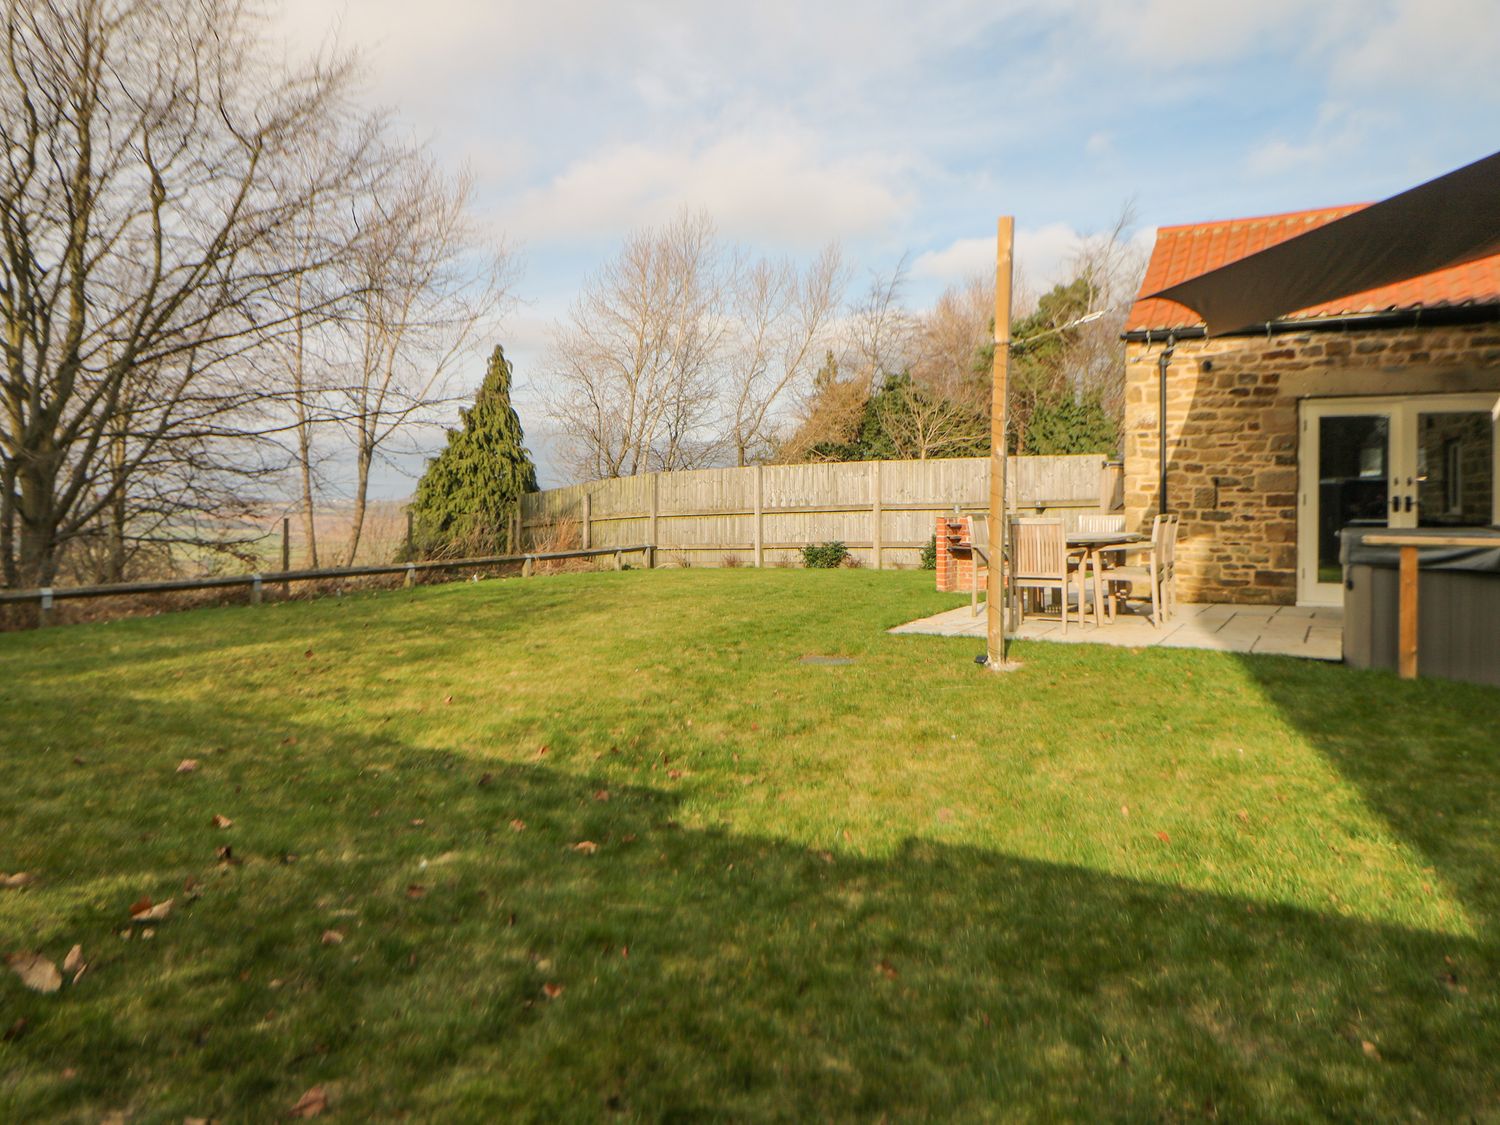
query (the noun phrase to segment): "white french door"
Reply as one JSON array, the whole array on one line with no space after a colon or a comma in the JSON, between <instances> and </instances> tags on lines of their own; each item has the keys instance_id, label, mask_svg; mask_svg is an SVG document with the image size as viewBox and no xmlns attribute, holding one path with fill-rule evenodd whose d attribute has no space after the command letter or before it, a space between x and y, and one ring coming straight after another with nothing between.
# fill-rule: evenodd
<instances>
[{"instance_id":1,"label":"white french door","mask_svg":"<svg viewBox=\"0 0 1500 1125\"><path fill-rule=\"evenodd\" d=\"M1298 602L1307 605L1341 605L1340 531L1346 527L1479 527L1500 524L1500 439L1500 395L1487 393L1376 398L1307 399L1301 402L1298 511Z\"/></svg>"}]
</instances>

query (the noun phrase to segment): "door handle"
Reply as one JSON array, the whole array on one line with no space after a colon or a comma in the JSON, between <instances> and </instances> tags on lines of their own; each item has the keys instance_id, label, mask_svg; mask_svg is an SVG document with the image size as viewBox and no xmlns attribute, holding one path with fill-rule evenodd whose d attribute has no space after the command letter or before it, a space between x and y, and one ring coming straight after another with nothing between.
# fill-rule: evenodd
<instances>
[{"instance_id":1,"label":"door handle","mask_svg":"<svg viewBox=\"0 0 1500 1125\"><path fill-rule=\"evenodd\" d=\"M1411 494L1407 494L1405 501L1405 511L1409 512L1413 511L1414 505L1414 498Z\"/></svg>"},{"instance_id":2,"label":"door handle","mask_svg":"<svg viewBox=\"0 0 1500 1125\"><path fill-rule=\"evenodd\" d=\"M1401 499L1400 495L1392 495L1391 500L1391 510L1394 514L1400 512L1401 508Z\"/></svg>"}]
</instances>

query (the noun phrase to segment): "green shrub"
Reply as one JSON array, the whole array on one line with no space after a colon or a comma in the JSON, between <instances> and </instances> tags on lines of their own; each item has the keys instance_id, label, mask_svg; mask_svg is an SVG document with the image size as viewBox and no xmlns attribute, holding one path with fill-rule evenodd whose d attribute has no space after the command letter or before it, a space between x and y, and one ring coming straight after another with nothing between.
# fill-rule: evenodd
<instances>
[{"instance_id":1,"label":"green shrub","mask_svg":"<svg viewBox=\"0 0 1500 1125\"><path fill-rule=\"evenodd\" d=\"M810 544L801 548L804 564L806 568L832 569L840 567L849 557L849 551L844 543L836 541L822 544Z\"/></svg>"},{"instance_id":2,"label":"green shrub","mask_svg":"<svg viewBox=\"0 0 1500 1125\"><path fill-rule=\"evenodd\" d=\"M935 534L929 538L929 542L922 548L920 565L921 569L935 571L937 552Z\"/></svg>"}]
</instances>

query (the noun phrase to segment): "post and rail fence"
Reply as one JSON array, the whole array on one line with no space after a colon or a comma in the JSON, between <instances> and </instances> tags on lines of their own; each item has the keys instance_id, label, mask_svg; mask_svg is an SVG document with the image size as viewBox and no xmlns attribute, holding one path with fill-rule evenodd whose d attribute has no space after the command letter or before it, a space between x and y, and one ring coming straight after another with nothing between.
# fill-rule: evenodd
<instances>
[{"instance_id":1,"label":"post and rail fence","mask_svg":"<svg viewBox=\"0 0 1500 1125\"><path fill-rule=\"evenodd\" d=\"M261 604L265 586L279 583L285 592L295 582L342 580L357 577L403 574L406 587L414 585L417 574L430 571L474 569L521 565L523 576L530 576L538 563L613 556L616 569L623 569L625 556L640 554L647 569L654 565L654 550L650 545L634 544L583 550L543 551L460 559L427 560L402 563L311 569L85 586L12 590L0 589L0 605L35 604L39 609L39 624L44 624L58 601L249 587L251 604Z\"/></svg>"}]
</instances>

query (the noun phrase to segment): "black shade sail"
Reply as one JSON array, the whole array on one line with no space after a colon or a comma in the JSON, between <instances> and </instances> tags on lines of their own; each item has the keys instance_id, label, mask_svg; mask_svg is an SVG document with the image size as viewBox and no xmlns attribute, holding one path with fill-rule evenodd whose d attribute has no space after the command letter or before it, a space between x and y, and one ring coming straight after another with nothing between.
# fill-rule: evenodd
<instances>
[{"instance_id":1,"label":"black shade sail","mask_svg":"<svg viewBox=\"0 0 1500 1125\"><path fill-rule=\"evenodd\" d=\"M1263 324L1304 308L1500 253L1500 152L1261 251L1146 296L1170 299L1203 315L1209 335L1221 335Z\"/></svg>"}]
</instances>

